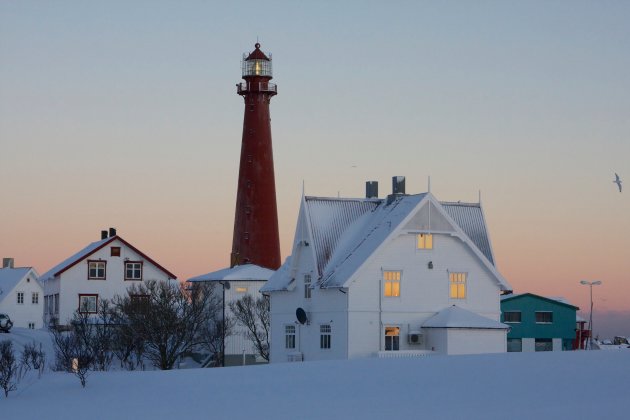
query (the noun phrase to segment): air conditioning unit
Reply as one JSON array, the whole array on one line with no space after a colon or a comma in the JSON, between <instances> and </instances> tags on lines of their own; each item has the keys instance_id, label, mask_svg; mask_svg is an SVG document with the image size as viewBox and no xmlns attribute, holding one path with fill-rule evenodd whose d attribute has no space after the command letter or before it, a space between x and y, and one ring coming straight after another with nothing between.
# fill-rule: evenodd
<instances>
[{"instance_id":1,"label":"air conditioning unit","mask_svg":"<svg viewBox=\"0 0 630 420\"><path fill-rule=\"evenodd\" d=\"M412 345L422 345L423 343L423 334L417 331L413 331L408 334L408 343Z\"/></svg>"}]
</instances>

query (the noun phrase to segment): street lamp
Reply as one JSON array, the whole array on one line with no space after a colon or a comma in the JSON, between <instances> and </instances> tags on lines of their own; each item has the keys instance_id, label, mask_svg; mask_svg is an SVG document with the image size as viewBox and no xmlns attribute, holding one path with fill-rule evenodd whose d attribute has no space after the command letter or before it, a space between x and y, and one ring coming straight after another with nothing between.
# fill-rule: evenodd
<instances>
[{"instance_id":1,"label":"street lamp","mask_svg":"<svg viewBox=\"0 0 630 420\"><path fill-rule=\"evenodd\" d=\"M223 286L222 293L223 291L222 302L223 315L222 320L222 341L221 362L221 366L225 368L225 348L226 326L226 321L225 310L226 306L225 301L225 289L229 290L231 286L229 282L224 280L219 282Z\"/></svg>"},{"instance_id":2,"label":"street lamp","mask_svg":"<svg viewBox=\"0 0 630 420\"><path fill-rule=\"evenodd\" d=\"M589 339L589 350L592 350L593 336L593 323L592 325L593 307L592 286L596 285L600 285L603 283L600 281L594 281L590 282L585 280L581 280L579 284L585 285L589 285L590 289L590 307L589 326L590 330Z\"/></svg>"}]
</instances>

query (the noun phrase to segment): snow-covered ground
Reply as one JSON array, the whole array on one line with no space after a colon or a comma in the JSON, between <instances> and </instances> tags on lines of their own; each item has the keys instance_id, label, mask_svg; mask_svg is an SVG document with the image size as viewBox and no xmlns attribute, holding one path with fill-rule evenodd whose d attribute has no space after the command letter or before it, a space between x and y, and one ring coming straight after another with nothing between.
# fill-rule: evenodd
<instances>
[{"instance_id":1,"label":"snow-covered ground","mask_svg":"<svg viewBox=\"0 0 630 420\"><path fill-rule=\"evenodd\" d=\"M29 378L7 399L0 397L0 420L107 419L358 419L408 418L455 419L561 419L621 417L627 416L630 391L630 350L528 353L463 356L439 356L411 359L373 359L208 369L195 369L168 371L92 373L84 390L72 374L47 372L41 379ZM0 336L0 340L10 337L18 343L36 338L46 341L46 331L26 332L17 330Z\"/></svg>"}]
</instances>

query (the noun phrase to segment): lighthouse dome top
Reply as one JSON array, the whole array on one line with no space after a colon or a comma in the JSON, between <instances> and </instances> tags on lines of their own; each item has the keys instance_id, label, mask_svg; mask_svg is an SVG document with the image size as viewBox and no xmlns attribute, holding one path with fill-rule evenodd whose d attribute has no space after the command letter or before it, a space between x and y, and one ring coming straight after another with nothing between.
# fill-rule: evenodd
<instances>
[{"instance_id":1,"label":"lighthouse dome top","mask_svg":"<svg viewBox=\"0 0 630 420\"><path fill-rule=\"evenodd\" d=\"M255 43L255 50L247 55L243 53L242 68L242 78L251 77L265 77L270 79L273 77L272 72L272 61L271 54L267 55L260 49L260 43Z\"/></svg>"}]
</instances>

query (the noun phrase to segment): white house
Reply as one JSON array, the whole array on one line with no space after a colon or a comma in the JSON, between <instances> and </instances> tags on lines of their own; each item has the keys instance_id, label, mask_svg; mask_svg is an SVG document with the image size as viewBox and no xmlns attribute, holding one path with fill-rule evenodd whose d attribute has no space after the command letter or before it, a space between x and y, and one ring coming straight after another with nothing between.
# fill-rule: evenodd
<instances>
[{"instance_id":1,"label":"white house","mask_svg":"<svg viewBox=\"0 0 630 420\"><path fill-rule=\"evenodd\" d=\"M254 264L245 264L212 272L191 278L187 282L209 282L222 286L222 304L227 317L231 317L230 303L238 300L247 295L251 295L255 299L260 298L259 290L274 273L274 271ZM252 343L245 335L246 328L235 324L231 334L225 338L225 366L251 364L261 361Z\"/></svg>"},{"instance_id":2,"label":"white house","mask_svg":"<svg viewBox=\"0 0 630 420\"><path fill-rule=\"evenodd\" d=\"M481 204L439 202L431 193L404 195L404 177L394 177L395 193L385 199L373 198L358 199L303 197L297 223L292 255L260 290L271 298L271 362L387 356L506 352L506 325L500 323L500 293L512 289L496 268Z\"/></svg>"},{"instance_id":3,"label":"white house","mask_svg":"<svg viewBox=\"0 0 630 420\"><path fill-rule=\"evenodd\" d=\"M35 269L31 267L26 267L14 268L14 262L13 258L3 258L3 265L0 271L0 313L5 313L9 315L14 327L18 327L34 329L38 329L43 327L43 289L38 280L38 275Z\"/></svg>"},{"instance_id":4,"label":"white house","mask_svg":"<svg viewBox=\"0 0 630 420\"><path fill-rule=\"evenodd\" d=\"M40 279L44 287L44 310L46 322L57 321L61 324L66 324L72 317L76 310L92 314L97 313L100 300L111 299L116 295L126 295L128 286L148 280L166 281L175 280L176 276L118 235L115 229L110 227L109 231L101 231L101 240L92 243L63 261L42 275Z\"/></svg>"}]
</instances>

